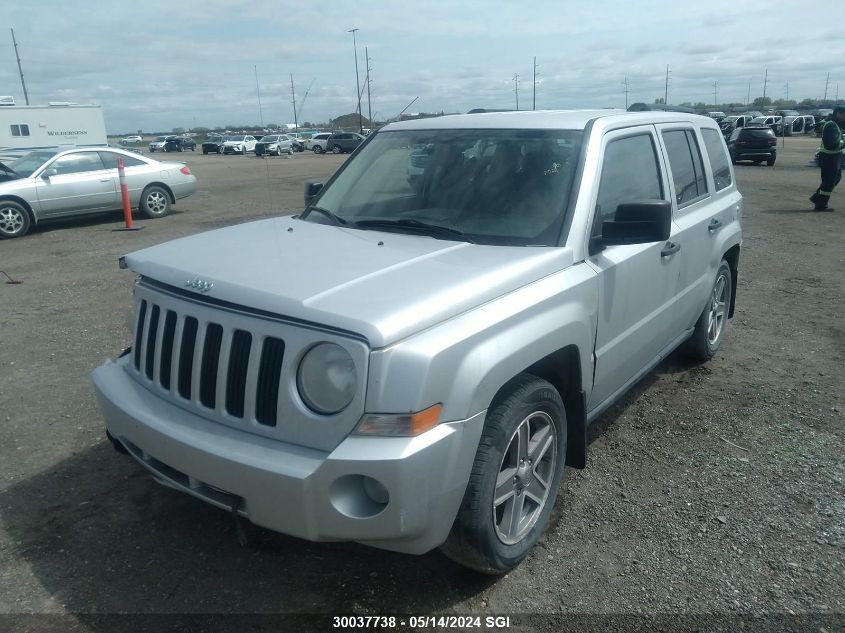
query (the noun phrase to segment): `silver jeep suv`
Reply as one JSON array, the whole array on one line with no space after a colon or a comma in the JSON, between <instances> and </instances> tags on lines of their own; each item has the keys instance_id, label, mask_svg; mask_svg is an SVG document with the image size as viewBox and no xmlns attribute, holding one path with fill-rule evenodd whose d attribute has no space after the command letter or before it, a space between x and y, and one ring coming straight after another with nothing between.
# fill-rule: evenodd
<instances>
[{"instance_id":1,"label":"silver jeep suv","mask_svg":"<svg viewBox=\"0 0 845 633\"><path fill-rule=\"evenodd\" d=\"M111 439L163 483L271 529L310 540L349 540L418 555L439 546L452 558L483 573L504 573L522 560L547 527L565 467L585 467L587 425L679 345L700 361L711 358L721 345L734 304L740 247L742 202L719 127L711 118L664 112L601 111L476 113L392 124L371 135L326 184L308 183L303 214L243 224L181 239L126 255L121 264L136 271L134 342L130 351L94 370L93 379Z\"/></svg>"}]
</instances>

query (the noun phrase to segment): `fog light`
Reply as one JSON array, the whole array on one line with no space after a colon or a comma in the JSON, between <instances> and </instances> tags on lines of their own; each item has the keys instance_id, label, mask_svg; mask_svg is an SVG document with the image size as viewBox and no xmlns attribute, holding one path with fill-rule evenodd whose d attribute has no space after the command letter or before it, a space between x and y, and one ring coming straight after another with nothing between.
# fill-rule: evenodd
<instances>
[{"instance_id":1,"label":"fog light","mask_svg":"<svg viewBox=\"0 0 845 633\"><path fill-rule=\"evenodd\" d=\"M329 489L329 498L332 505L338 512L350 518L363 519L375 517L386 508L389 501L389 493L383 484L373 478L363 475L345 475L334 481Z\"/></svg>"}]
</instances>

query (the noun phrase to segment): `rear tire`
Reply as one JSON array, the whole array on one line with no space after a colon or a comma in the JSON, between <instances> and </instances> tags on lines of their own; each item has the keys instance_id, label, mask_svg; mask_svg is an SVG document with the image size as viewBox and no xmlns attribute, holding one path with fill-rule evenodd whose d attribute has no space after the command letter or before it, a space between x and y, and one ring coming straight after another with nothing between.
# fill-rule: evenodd
<instances>
[{"instance_id":1,"label":"rear tire","mask_svg":"<svg viewBox=\"0 0 845 633\"><path fill-rule=\"evenodd\" d=\"M156 185L151 185L144 190L141 197L140 208L141 212L148 218L155 219L163 217L169 214L170 210L170 200L169 193L161 187Z\"/></svg>"},{"instance_id":2,"label":"rear tire","mask_svg":"<svg viewBox=\"0 0 845 633\"><path fill-rule=\"evenodd\" d=\"M488 412L465 494L449 536L440 550L455 562L486 574L503 574L517 566L528 554L543 533L550 519L565 466L567 439L566 413L560 395L549 382L528 374L520 374L501 390Z\"/></svg>"},{"instance_id":3,"label":"rear tire","mask_svg":"<svg viewBox=\"0 0 845 633\"><path fill-rule=\"evenodd\" d=\"M11 239L23 236L28 232L31 226L31 220L28 212L23 206L15 201L0 201L0 239Z\"/></svg>"},{"instance_id":4,"label":"rear tire","mask_svg":"<svg viewBox=\"0 0 845 633\"><path fill-rule=\"evenodd\" d=\"M766 162L767 166L774 166L776 161L773 157L772 159L768 159Z\"/></svg>"},{"instance_id":5,"label":"rear tire","mask_svg":"<svg viewBox=\"0 0 845 633\"><path fill-rule=\"evenodd\" d=\"M343 150L342 149L339 145L335 145L332 149L332 153L338 155L336 154L341 154Z\"/></svg>"},{"instance_id":6,"label":"rear tire","mask_svg":"<svg viewBox=\"0 0 845 633\"><path fill-rule=\"evenodd\" d=\"M321 146L319 145L314 145L313 150L314 154L319 154L323 153L323 150Z\"/></svg>"},{"instance_id":7,"label":"rear tire","mask_svg":"<svg viewBox=\"0 0 845 633\"><path fill-rule=\"evenodd\" d=\"M203 148L202 153L204 154L202 155L207 155L209 152L207 148Z\"/></svg>"},{"instance_id":8,"label":"rear tire","mask_svg":"<svg viewBox=\"0 0 845 633\"><path fill-rule=\"evenodd\" d=\"M722 260L718 269L717 274L706 305L696 323L693 335L685 342L684 351L691 360L706 362L713 358L722 343L727 326L733 291L732 280L732 273L727 261Z\"/></svg>"}]
</instances>

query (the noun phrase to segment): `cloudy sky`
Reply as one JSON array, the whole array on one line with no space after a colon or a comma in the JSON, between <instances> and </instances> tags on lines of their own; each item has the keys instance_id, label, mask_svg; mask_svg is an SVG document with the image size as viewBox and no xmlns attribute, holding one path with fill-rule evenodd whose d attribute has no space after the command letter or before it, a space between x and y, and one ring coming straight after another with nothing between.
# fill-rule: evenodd
<instances>
[{"instance_id":1,"label":"cloudy sky","mask_svg":"<svg viewBox=\"0 0 845 633\"><path fill-rule=\"evenodd\" d=\"M710 0L693 3L665 0L517 2L486 0L391 2L384 0L271 0L4 0L3 23L15 29L31 104L64 101L103 104L108 132L165 131L180 127L293 122L289 79L292 72L299 102L310 85L299 120L320 121L355 110L356 93L352 35L346 31L356 26L361 81L365 76L364 46L371 56L372 111L377 120L392 117L418 96L410 111L465 111L472 107L514 108L514 74L519 74L519 108L531 108L533 55L538 57L537 108L624 107L627 75L630 103L663 97L666 64L670 66L669 102L713 102L715 81L720 102L745 102L750 86L751 98L763 95L764 70L768 68L767 96L796 98L821 97L830 71L829 97L834 97L838 84L845 101L845 30L833 3L802 5L789 0ZM0 30L0 95L9 94L24 103L10 33ZM254 68L258 71L262 109L259 114Z\"/></svg>"}]
</instances>

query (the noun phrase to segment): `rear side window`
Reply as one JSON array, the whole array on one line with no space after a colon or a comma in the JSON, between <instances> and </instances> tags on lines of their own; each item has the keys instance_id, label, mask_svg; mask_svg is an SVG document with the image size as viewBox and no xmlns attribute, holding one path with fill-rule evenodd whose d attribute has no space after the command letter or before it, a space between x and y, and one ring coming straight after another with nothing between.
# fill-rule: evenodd
<instances>
[{"instance_id":1,"label":"rear side window","mask_svg":"<svg viewBox=\"0 0 845 633\"><path fill-rule=\"evenodd\" d=\"M743 138L748 138L760 140L766 140L775 138L774 131L770 128L759 128L753 129L749 128L745 128L742 135Z\"/></svg>"},{"instance_id":2,"label":"rear side window","mask_svg":"<svg viewBox=\"0 0 845 633\"><path fill-rule=\"evenodd\" d=\"M601 222L608 220L613 220L619 204L645 200L664 199L657 155L652 136L646 133L610 141L605 150L597 202L596 217L593 229L593 236L601 235Z\"/></svg>"},{"instance_id":3,"label":"rear side window","mask_svg":"<svg viewBox=\"0 0 845 633\"><path fill-rule=\"evenodd\" d=\"M100 158L101 158L106 169L117 169L117 154L110 152L99 152ZM123 155L119 155L124 158L124 166L127 167L146 165L143 161L135 158Z\"/></svg>"},{"instance_id":4,"label":"rear side window","mask_svg":"<svg viewBox=\"0 0 845 633\"><path fill-rule=\"evenodd\" d=\"M725 144L722 136L718 131L707 128L702 128L701 130L705 146L709 159L714 178L715 190L719 191L731 185L732 181L730 166L726 152Z\"/></svg>"},{"instance_id":5,"label":"rear side window","mask_svg":"<svg viewBox=\"0 0 845 633\"><path fill-rule=\"evenodd\" d=\"M707 193L706 182L699 148L693 132L689 130L675 130L663 132L663 138L666 146L676 194L677 205L683 207Z\"/></svg>"},{"instance_id":6,"label":"rear side window","mask_svg":"<svg viewBox=\"0 0 845 633\"><path fill-rule=\"evenodd\" d=\"M14 124L10 126L12 136L15 137L26 136L30 136L29 126L26 124Z\"/></svg>"}]
</instances>

